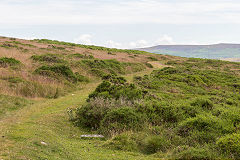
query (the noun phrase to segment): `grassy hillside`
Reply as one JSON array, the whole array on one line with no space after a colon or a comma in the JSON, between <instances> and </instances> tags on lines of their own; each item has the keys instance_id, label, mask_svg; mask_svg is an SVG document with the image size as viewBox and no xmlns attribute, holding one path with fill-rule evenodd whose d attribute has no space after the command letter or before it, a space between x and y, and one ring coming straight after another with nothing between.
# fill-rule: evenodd
<instances>
[{"instance_id":1,"label":"grassy hillside","mask_svg":"<svg viewBox=\"0 0 240 160\"><path fill-rule=\"evenodd\" d=\"M240 64L213 60L191 59L167 61L168 67L159 70L155 70L150 74L142 76L135 76L132 84L127 83L125 79L120 77L108 75L103 78L103 82L88 97L87 104L78 108L75 112L75 117L72 122L77 126L96 131L108 137L108 141L102 146L115 150L119 150L130 151L147 155L153 155L158 158L175 159L215 159L219 158L228 159L240 159L240 132L239 127L240 123L239 94L239 86L240 82L239 75Z\"/></svg>"},{"instance_id":2,"label":"grassy hillside","mask_svg":"<svg viewBox=\"0 0 240 160\"><path fill-rule=\"evenodd\" d=\"M147 63L149 60L149 56L155 58L155 56L144 52L131 50L126 50L110 49L102 47L81 45L63 42L47 40L36 40L30 41L12 38L0 37L0 94L11 97L21 97L24 99L38 100L44 98L58 98L59 96L63 96L70 92L81 89L86 84L99 80L103 75L111 73L112 74L120 74L122 75L141 71L152 66ZM0 112L6 112L8 109L0 109Z\"/></svg>"},{"instance_id":3,"label":"grassy hillside","mask_svg":"<svg viewBox=\"0 0 240 160\"><path fill-rule=\"evenodd\" d=\"M216 44L212 45L162 45L146 48L138 49L140 50L150 52L152 53L163 54L178 56L185 57L206 58L211 59L224 59L234 61L238 61L240 57L240 45L238 44Z\"/></svg>"},{"instance_id":4,"label":"grassy hillside","mask_svg":"<svg viewBox=\"0 0 240 160\"><path fill-rule=\"evenodd\" d=\"M113 49L93 46L87 46L63 42L44 40L29 41L10 38L0 38L0 45L0 133L0 159L88 159L195 159L213 159L217 158L230 159L240 159L239 134L240 116L239 104L240 64L215 60L187 58L151 54L143 52ZM84 134L104 134L104 139L92 139L80 138Z\"/></svg>"}]
</instances>

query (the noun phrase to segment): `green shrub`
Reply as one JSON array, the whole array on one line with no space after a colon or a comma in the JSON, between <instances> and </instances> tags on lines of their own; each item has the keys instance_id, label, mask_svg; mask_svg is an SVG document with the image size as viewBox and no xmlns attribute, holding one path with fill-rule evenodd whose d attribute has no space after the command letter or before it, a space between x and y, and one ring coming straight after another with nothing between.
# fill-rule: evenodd
<instances>
[{"instance_id":1,"label":"green shrub","mask_svg":"<svg viewBox=\"0 0 240 160\"><path fill-rule=\"evenodd\" d=\"M189 135L193 136L196 135L196 137L199 136L204 140L208 141L209 140L214 141L216 138L218 136L225 133L229 133L232 132L232 128L233 129L231 124L225 122L225 121L218 118L210 114L199 114L195 116L197 117L188 118L180 123L178 127L178 131L180 135L185 136L189 136ZM212 135L209 137L206 135ZM207 137L209 138L211 139L207 139L208 138Z\"/></svg>"},{"instance_id":2,"label":"green shrub","mask_svg":"<svg viewBox=\"0 0 240 160\"><path fill-rule=\"evenodd\" d=\"M137 111L132 108L128 107L125 107L121 108L117 108L110 111L106 114L100 124L101 130L104 134L110 135L114 134L119 133L130 130L138 130L143 127L144 117L140 114L136 112Z\"/></svg>"},{"instance_id":3,"label":"green shrub","mask_svg":"<svg viewBox=\"0 0 240 160\"><path fill-rule=\"evenodd\" d=\"M3 78L1 79L6 80L10 83L14 83L12 84L16 83L20 83L26 81L20 77L6 77L8 78Z\"/></svg>"},{"instance_id":4,"label":"green shrub","mask_svg":"<svg viewBox=\"0 0 240 160\"><path fill-rule=\"evenodd\" d=\"M182 148L178 147L178 152L176 148L175 151L174 155L169 159L189 160L201 160L199 159L203 160L214 159L217 157L214 158L214 155L212 155L211 150L207 149L209 148L201 147L195 147L197 148L185 146L181 146L181 147ZM220 158L219 156L218 158Z\"/></svg>"},{"instance_id":5,"label":"green shrub","mask_svg":"<svg viewBox=\"0 0 240 160\"><path fill-rule=\"evenodd\" d=\"M74 124L77 126L81 126L92 129L98 129L100 125L100 122L104 117L109 110L114 107L106 101L102 99L93 99L86 105L81 107L76 110L76 117L74 121ZM95 103L93 102L97 102L98 103Z\"/></svg>"},{"instance_id":6,"label":"green shrub","mask_svg":"<svg viewBox=\"0 0 240 160\"><path fill-rule=\"evenodd\" d=\"M145 65L149 68L154 68L152 64L148 63L145 63Z\"/></svg>"},{"instance_id":7,"label":"green shrub","mask_svg":"<svg viewBox=\"0 0 240 160\"><path fill-rule=\"evenodd\" d=\"M89 79L86 77L82 75L77 72L76 71L75 75L77 79L77 81L82 82L89 82Z\"/></svg>"},{"instance_id":8,"label":"green shrub","mask_svg":"<svg viewBox=\"0 0 240 160\"><path fill-rule=\"evenodd\" d=\"M94 92L89 95L89 99L99 97L109 98L118 99L122 97L129 99L129 100L140 99L144 96L145 93L140 89L137 88L134 84L130 84L126 83L126 81L123 77L119 77L114 75L107 75L103 77L103 79L104 81L98 86Z\"/></svg>"},{"instance_id":9,"label":"green shrub","mask_svg":"<svg viewBox=\"0 0 240 160\"><path fill-rule=\"evenodd\" d=\"M69 67L65 65L57 65L49 66L43 65L45 66L42 66L35 70L35 73L46 76L52 77L58 79L60 78L58 77L63 77L70 81L76 82L79 81L84 81L83 76L81 76L81 75L77 73L78 74L74 74L70 67Z\"/></svg>"},{"instance_id":10,"label":"green shrub","mask_svg":"<svg viewBox=\"0 0 240 160\"><path fill-rule=\"evenodd\" d=\"M142 150L144 153L151 154L161 151L162 152L166 152L168 148L169 149L171 145L169 141L165 138L167 137L158 136L160 135L157 135L153 136L149 136L144 139L142 146Z\"/></svg>"},{"instance_id":11,"label":"green shrub","mask_svg":"<svg viewBox=\"0 0 240 160\"><path fill-rule=\"evenodd\" d=\"M137 142L136 141L135 137L133 137L130 133L126 132L122 133L118 135L117 135L107 142L104 146L108 148L119 150L129 151L133 152L131 151L137 151L139 150L139 146Z\"/></svg>"},{"instance_id":12,"label":"green shrub","mask_svg":"<svg viewBox=\"0 0 240 160\"><path fill-rule=\"evenodd\" d=\"M44 62L55 63L63 63L65 62L62 58L61 59L59 55L53 54L45 54L41 55L33 55L31 58L36 61Z\"/></svg>"},{"instance_id":13,"label":"green shrub","mask_svg":"<svg viewBox=\"0 0 240 160\"><path fill-rule=\"evenodd\" d=\"M99 69L94 68L89 71L94 75L98 77L102 77L107 74L103 71Z\"/></svg>"},{"instance_id":14,"label":"green shrub","mask_svg":"<svg viewBox=\"0 0 240 160\"><path fill-rule=\"evenodd\" d=\"M240 134L234 133L235 134L227 135L222 137L217 141L217 145L221 148L221 150L229 155L229 154L234 156L234 159L240 159Z\"/></svg>"},{"instance_id":15,"label":"green shrub","mask_svg":"<svg viewBox=\"0 0 240 160\"><path fill-rule=\"evenodd\" d=\"M125 73L124 65L116 60L82 60L82 63L86 65L92 69L97 69L108 72L109 74L112 71L114 71L118 73L123 74Z\"/></svg>"},{"instance_id":16,"label":"green shrub","mask_svg":"<svg viewBox=\"0 0 240 160\"><path fill-rule=\"evenodd\" d=\"M87 54L83 55L78 53L74 54L69 55L69 57L79 58L86 59L93 59L95 58L91 55L85 55Z\"/></svg>"},{"instance_id":17,"label":"green shrub","mask_svg":"<svg viewBox=\"0 0 240 160\"><path fill-rule=\"evenodd\" d=\"M193 106L198 106L204 109L208 109L209 110L213 109L213 103L208 99L201 99L203 98L200 99L198 98L194 100L191 104Z\"/></svg>"},{"instance_id":18,"label":"green shrub","mask_svg":"<svg viewBox=\"0 0 240 160\"><path fill-rule=\"evenodd\" d=\"M0 57L0 67L1 67L16 66L21 64L21 62L13 58L2 57L1 59Z\"/></svg>"},{"instance_id":19,"label":"green shrub","mask_svg":"<svg viewBox=\"0 0 240 160\"><path fill-rule=\"evenodd\" d=\"M149 60L154 61L158 61L158 59L154 57L147 57Z\"/></svg>"}]
</instances>

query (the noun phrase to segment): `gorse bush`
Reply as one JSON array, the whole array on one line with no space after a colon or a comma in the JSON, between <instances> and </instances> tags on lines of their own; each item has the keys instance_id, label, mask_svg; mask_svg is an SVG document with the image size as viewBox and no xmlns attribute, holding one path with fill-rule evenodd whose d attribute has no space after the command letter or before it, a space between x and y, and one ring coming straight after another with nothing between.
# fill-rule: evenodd
<instances>
[{"instance_id":1,"label":"gorse bush","mask_svg":"<svg viewBox=\"0 0 240 160\"><path fill-rule=\"evenodd\" d=\"M100 126L101 128L101 132L105 133L103 134L108 134L113 135L117 133L119 133L130 130L138 130L142 128L144 122L144 118L143 117L140 113L136 112L136 110L131 107L120 107L122 108L117 108L110 111L106 114L101 122Z\"/></svg>"},{"instance_id":2,"label":"gorse bush","mask_svg":"<svg viewBox=\"0 0 240 160\"><path fill-rule=\"evenodd\" d=\"M238 159L240 158L240 134L234 133L235 134L227 135L225 136L220 138L217 142L217 144L221 149L224 153L225 153L233 155L233 158Z\"/></svg>"},{"instance_id":3,"label":"gorse bush","mask_svg":"<svg viewBox=\"0 0 240 160\"><path fill-rule=\"evenodd\" d=\"M143 98L146 93L140 89L137 88L134 84L130 84L126 83L126 81L123 77L119 77L114 75L107 75L103 77L103 79L104 81L98 86L94 92L89 95L89 99L98 97L102 97L110 99L118 99L122 97L123 97L129 100L139 99Z\"/></svg>"},{"instance_id":4,"label":"gorse bush","mask_svg":"<svg viewBox=\"0 0 240 160\"><path fill-rule=\"evenodd\" d=\"M86 81L88 80L81 75L77 73L78 74L73 73L73 72L70 67L69 67L65 65L59 65L47 66L45 65L40 67L34 71L36 74L40 74L40 75L52 77L57 79L62 78L64 78L68 80L73 82L82 81Z\"/></svg>"},{"instance_id":5,"label":"gorse bush","mask_svg":"<svg viewBox=\"0 0 240 160\"><path fill-rule=\"evenodd\" d=\"M103 77L104 81L99 85L93 93L89 95L88 104L78 109L76 113L77 116L75 122L76 125L81 125L87 127L96 129L100 128L103 130L105 129L100 126L106 126L104 125L110 123L110 118L116 118L120 118L122 111L123 113L122 115L129 112L129 117L121 117L127 121L119 122L115 122L115 129L111 130L117 130L117 127L119 132L124 129L134 128L129 126L131 121L136 121L130 117L137 118L139 117L137 111L133 110L129 108L121 110L114 110L117 108L129 107L134 108L141 103L138 99L141 99L144 94L141 90L136 88L133 84L127 84L125 79L123 77L119 77L114 75L108 75ZM124 124L129 122L129 125ZM104 120L104 123L101 122ZM108 131L103 131L106 132Z\"/></svg>"},{"instance_id":6,"label":"gorse bush","mask_svg":"<svg viewBox=\"0 0 240 160\"><path fill-rule=\"evenodd\" d=\"M149 136L143 140L142 146L143 148L142 147L143 152L147 153L148 154L152 154L160 151L162 152L166 152L170 146L171 145L169 141L166 138L159 135L155 135L153 136Z\"/></svg>"},{"instance_id":7,"label":"gorse bush","mask_svg":"<svg viewBox=\"0 0 240 160\"><path fill-rule=\"evenodd\" d=\"M76 54L72 54L67 57L75 58L88 59L93 59L95 58L91 55L86 55L85 53L85 55L77 53Z\"/></svg>"},{"instance_id":8,"label":"gorse bush","mask_svg":"<svg viewBox=\"0 0 240 160\"><path fill-rule=\"evenodd\" d=\"M213 109L213 104L210 100L206 99L201 99L197 98L199 99L193 100L195 101L190 104L193 106L198 106L204 109L209 109L209 110Z\"/></svg>"},{"instance_id":9,"label":"gorse bush","mask_svg":"<svg viewBox=\"0 0 240 160\"><path fill-rule=\"evenodd\" d=\"M124 74L133 72L137 72L142 70L146 68L145 67L143 64L135 63L128 63L120 62L116 60L97 60L99 59L90 60L85 59L81 61L82 65L86 67L84 68L90 68L90 71L95 75L101 77L108 74Z\"/></svg>"},{"instance_id":10,"label":"gorse bush","mask_svg":"<svg viewBox=\"0 0 240 160\"><path fill-rule=\"evenodd\" d=\"M0 57L0 67L1 67L16 66L21 64L21 62L20 61L13 58L2 57L1 59Z\"/></svg>"},{"instance_id":11,"label":"gorse bush","mask_svg":"<svg viewBox=\"0 0 240 160\"><path fill-rule=\"evenodd\" d=\"M61 59L59 55L51 54L45 54L41 55L33 55L31 58L36 61L44 62L53 63L63 63L65 62L62 58Z\"/></svg>"},{"instance_id":12,"label":"gorse bush","mask_svg":"<svg viewBox=\"0 0 240 160\"><path fill-rule=\"evenodd\" d=\"M154 61L158 61L158 59L154 57L147 57L149 60Z\"/></svg>"}]
</instances>

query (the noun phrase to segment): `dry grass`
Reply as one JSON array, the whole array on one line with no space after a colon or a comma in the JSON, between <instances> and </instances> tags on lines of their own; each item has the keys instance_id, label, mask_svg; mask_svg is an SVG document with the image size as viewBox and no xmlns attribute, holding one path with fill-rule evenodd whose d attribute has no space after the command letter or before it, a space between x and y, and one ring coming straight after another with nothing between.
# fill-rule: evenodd
<instances>
[{"instance_id":1,"label":"dry grass","mask_svg":"<svg viewBox=\"0 0 240 160\"><path fill-rule=\"evenodd\" d=\"M0 37L0 45L7 44L13 45L9 47L0 47L0 58L3 57L14 58L23 64L17 69L5 68L0 68L0 93L8 95L21 96L26 97L27 93L22 94L21 90L28 88L29 97L33 98L34 97L51 95L56 92L56 88L65 88L69 87L63 83L58 81L51 78L46 77L33 74L34 71L40 64L32 61L31 56L34 55L39 55L49 53L63 55L75 54L78 53L84 55L91 55L95 58L102 59L115 59L121 62L128 62L147 63L149 55L139 54L141 55L132 55L132 57L127 53L120 53L110 54L106 51L92 50L84 48L75 47L60 45L53 45L38 43L34 41L30 41L21 39L16 39L4 37ZM25 81L32 83L28 85L24 85L23 83L15 85L15 88L8 83L6 79L16 77L23 79ZM90 79L93 79L92 74L85 69L80 67L76 67L72 66L73 72L78 72ZM60 47L63 49L58 49L55 47ZM158 55L155 56L159 57Z\"/></svg>"}]
</instances>

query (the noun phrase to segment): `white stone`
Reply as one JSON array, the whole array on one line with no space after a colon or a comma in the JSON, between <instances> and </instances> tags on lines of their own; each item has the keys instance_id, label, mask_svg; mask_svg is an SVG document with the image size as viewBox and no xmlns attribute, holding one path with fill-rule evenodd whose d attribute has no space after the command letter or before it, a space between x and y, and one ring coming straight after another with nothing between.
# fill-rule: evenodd
<instances>
[{"instance_id":1,"label":"white stone","mask_svg":"<svg viewBox=\"0 0 240 160\"><path fill-rule=\"evenodd\" d=\"M104 138L104 136L102 135L81 135L82 138Z\"/></svg>"},{"instance_id":2,"label":"white stone","mask_svg":"<svg viewBox=\"0 0 240 160\"><path fill-rule=\"evenodd\" d=\"M45 142L41 142L42 145L47 145L47 143Z\"/></svg>"}]
</instances>

